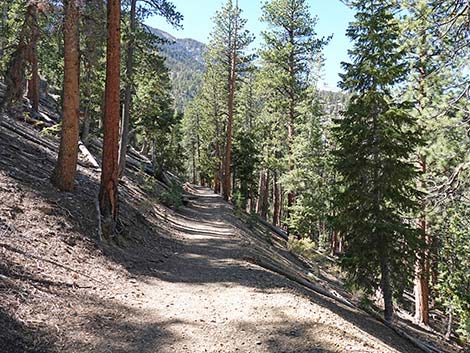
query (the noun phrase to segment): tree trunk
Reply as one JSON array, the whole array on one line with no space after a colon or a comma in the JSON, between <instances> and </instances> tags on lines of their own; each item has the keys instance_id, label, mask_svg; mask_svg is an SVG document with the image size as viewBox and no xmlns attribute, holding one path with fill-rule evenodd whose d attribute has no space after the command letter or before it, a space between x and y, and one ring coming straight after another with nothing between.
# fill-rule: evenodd
<instances>
[{"instance_id":1,"label":"tree trunk","mask_svg":"<svg viewBox=\"0 0 470 353\"><path fill-rule=\"evenodd\" d=\"M294 138L295 102L295 84L296 80L295 75L295 56L294 51L295 45L294 34L293 30L289 30L289 42L291 46L291 51L289 55L288 66L289 73L291 85L289 89L289 110L287 126L288 130L288 168L291 173L294 169L293 148ZM292 190L288 194L288 213L290 212L289 208L293 206L295 201L295 194Z\"/></svg>"},{"instance_id":2,"label":"tree trunk","mask_svg":"<svg viewBox=\"0 0 470 353\"><path fill-rule=\"evenodd\" d=\"M32 6L32 22L30 42L30 48L28 61L29 61L31 68L31 78L28 83L28 91L27 95L30 100L32 108L34 112L39 112L39 101L40 97L39 90L39 70L38 65L37 44L40 34L38 26L38 11L36 6Z\"/></svg>"},{"instance_id":3,"label":"tree trunk","mask_svg":"<svg viewBox=\"0 0 470 353\"><path fill-rule=\"evenodd\" d=\"M197 113L196 116L196 149L197 163L200 163L201 159L200 152L200 138L199 134L200 130L199 121L199 113ZM199 179L202 185L203 174L199 171ZM196 167L195 166L196 171L200 169Z\"/></svg>"},{"instance_id":4,"label":"tree trunk","mask_svg":"<svg viewBox=\"0 0 470 353\"><path fill-rule=\"evenodd\" d=\"M64 61L63 106L62 127L58 158L51 180L60 190L69 191L73 190L77 166L78 152L79 128L79 103L80 99L79 84L80 67L79 52L79 35L78 31L79 17L78 0L64 0Z\"/></svg>"},{"instance_id":5,"label":"tree trunk","mask_svg":"<svg viewBox=\"0 0 470 353\"><path fill-rule=\"evenodd\" d=\"M220 166L218 170L216 166L216 168L214 172L213 186L214 192L220 194L221 187L220 184L220 179L219 172Z\"/></svg>"},{"instance_id":6,"label":"tree trunk","mask_svg":"<svg viewBox=\"0 0 470 353\"><path fill-rule=\"evenodd\" d=\"M196 152L193 144L192 149L191 155L192 159L192 182L194 186L197 182L196 173L196 155L195 157Z\"/></svg>"},{"instance_id":7,"label":"tree trunk","mask_svg":"<svg viewBox=\"0 0 470 353\"><path fill-rule=\"evenodd\" d=\"M280 226L280 219L281 199L280 188L278 182L277 174L276 170L273 174L273 225L276 226Z\"/></svg>"},{"instance_id":8,"label":"tree trunk","mask_svg":"<svg viewBox=\"0 0 470 353\"><path fill-rule=\"evenodd\" d=\"M342 242L339 233L335 230L333 230L332 233L331 253L332 256L339 255L342 253Z\"/></svg>"},{"instance_id":9,"label":"tree trunk","mask_svg":"<svg viewBox=\"0 0 470 353\"><path fill-rule=\"evenodd\" d=\"M292 111L291 113L290 111L290 120L288 124L288 150L289 148L288 165L289 170L291 173L294 169L294 165L293 161L292 152L294 137L293 115ZM294 205L295 199L295 193L291 190L288 194L288 208L292 207Z\"/></svg>"},{"instance_id":10,"label":"tree trunk","mask_svg":"<svg viewBox=\"0 0 470 353\"><path fill-rule=\"evenodd\" d=\"M88 146L90 134L91 121L90 117L90 113L88 103L86 107L85 108L83 118L83 126L81 136L81 138L85 146Z\"/></svg>"},{"instance_id":11,"label":"tree trunk","mask_svg":"<svg viewBox=\"0 0 470 353\"><path fill-rule=\"evenodd\" d=\"M119 136L120 89L120 0L108 0L107 7L108 30L107 45L106 72L105 97L103 125L104 129L101 182L99 196L99 202L103 225L103 235L108 238L113 235L118 213L118 158Z\"/></svg>"},{"instance_id":12,"label":"tree trunk","mask_svg":"<svg viewBox=\"0 0 470 353\"><path fill-rule=\"evenodd\" d=\"M219 126L219 113L217 95L217 89L214 85L212 95L213 93L213 98L214 106L213 110L215 127L215 135L214 148L215 158L214 169L213 184L213 188L214 192L220 194L221 190L220 179L221 181L221 158L219 142L220 127Z\"/></svg>"},{"instance_id":13,"label":"tree trunk","mask_svg":"<svg viewBox=\"0 0 470 353\"><path fill-rule=\"evenodd\" d=\"M256 211L263 219L267 219L268 206L269 188L269 174L268 170L262 170L260 173L258 198L256 207Z\"/></svg>"},{"instance_id":14,"label":"tree trunk","mask_svg":"<svg viewBox=\"0 0 470 353\"><path fill-rule=\"evenodd\" d=\"M390 273L389 260L387 255L382 255L381 262L381 286L384 303L384 320L389 323L392 323L394 311L393 306L393 298L391 284Z\"/></svg>"},{"instance_id":15,"label":"tree trunk","mask_svg":"<svg viewBox=\"0 0 470 353\"><path fill-rule=\"evenodd\" d=\"M429 325L429 276L430 268L429 249L426 248L421 250L418 256L415 273L415 318L416 322L426 325ZM423 241L426 245L426 247L430 246L430 239L427 233L426 206L425 200L423 200L421 207L422 208L421 213L420 227L422 232ZM425 156L420 156L420 163L422 172L426 174L426 160Z\"/></svg>"},{"instance_id":16,"label":"tree trunk","mask_svg":"<svg viewBox=\"0 0 470 353\"><path fill-rule=\"evenodd\" d=\"M260 172L258 186L258 198L256 204L256 213L259 215L261 215L261 208L262 210L264 199L263 201L264 192L265 174L265 170L261 170Z\"/></svg>"},{"instance_id":17,"label":"tree trunk","mask_svg":"<svg viewBox=\"0 0 470 353\"><path fill-rule=\"evenodd\" d=\"M229 79L228 120L226 148L224 178L223 198L227 201L230 199L231 193L231 161L232 139L233 120L234 112L234 102L235 88L236 76L237 44L238 16L238 0L237 0L235 7L235 19L233 37L231 42L232 46L231 51L231 65Z\"/></svg>"},{"instance_id":18,"label":"tree trunk","mask_svg":"<svg viewBox=\"0 0 470 353\"><path fill-rule=\"evenodd\" d=\"M130 37L127 46L126 71L126 81L124 97L124 102L121 131L119 150L119 177L122 177L126 164L126 157L128 140L130 117L130 112L132 101L133 78L134 60L134 39L136 27L136 4L137 0L131 0L130 21Z\"/></svg>"}]
</instances>

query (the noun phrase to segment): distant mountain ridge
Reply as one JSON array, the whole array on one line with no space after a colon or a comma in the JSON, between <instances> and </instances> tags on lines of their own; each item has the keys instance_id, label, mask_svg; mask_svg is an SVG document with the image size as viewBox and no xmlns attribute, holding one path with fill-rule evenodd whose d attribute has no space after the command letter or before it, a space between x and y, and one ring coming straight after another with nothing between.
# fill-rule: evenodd
<instances>
[{"instance_id":1,"label":"distant mountain ridge","mask_svg":"<svg viewBox=\"0 0 470 353\"><path fill-rule=\"evenodd\" d=\"M206 50L206 45L196 40L189 38L180 39L162 30L156 28L148 27L151 33L167 41L167 43L161 45L161 51L166 60L167 66L171 73L171 77L173 88L173 93L175 100L175 105L179 111L183 111L185 105L194 98L202 84L202 75L205 69L204 59L203 55Z\"/></svg>"}]
</instances>

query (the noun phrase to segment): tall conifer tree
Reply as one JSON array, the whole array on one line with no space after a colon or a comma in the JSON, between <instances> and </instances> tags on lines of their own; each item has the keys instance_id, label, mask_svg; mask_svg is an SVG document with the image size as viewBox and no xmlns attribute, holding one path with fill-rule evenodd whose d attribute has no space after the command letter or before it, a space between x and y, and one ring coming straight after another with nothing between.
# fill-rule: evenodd
<instances>
[{"instance_id":1,"label":"tall conifer tree","mask_svg":"<svg viewBox=\"0 0 470 353\"><path fill-rule=\"evenodd\" d=\"M349 53L353 63L343 63L344 72L340 86L353 94L342 119L338 119L336 131L338 142L336 166L342 178L342 191L338 193L337 202L340 227L345 237L343 265L347 269L352 282L369 290L381 288L385 309L384 316L386 321L391 322L393 317L393 296L411 276L416 258L415 253L420 233L413 225L414 221L404 218L416 209L418 193L415 188L417 173L416 167L409 159L419 142L415 129L415 120L409 113L407 103L398 103L392 93L392 88L403 80L407 69L403 62L403 55L398 49L399 28L393 14L394 8L391 1L373 0L356 0L350 2L357 12L346 33L355 44Z\"/></svg>"},{"instance_id":2,"label":"tall conifer tree","mask_svg":"<svg viewBox=\"0 0 470 353\"><path fill-rule=\"evenodd\" d=\"M204 100L212 106L215 129L216 134L213 145L216 162L214 173L214 190L222 193L226 201L231 197L231 159L233 131L233 122L236 104L236 82L241 73L249 66L252 56L245 53L246 49L254 38L245 28L246 20L241 17L241 11L236 1L235 5L232 0L228 0L214 18L214 27L211 33L208 51L205 57L207 69L204 79L205 83L202 96Z\"/></svg>"},{"instance_id":3,"label":"tall conifer tree","mask_svg":"<svg viewBox=\"0 0 470 353\"><path fill-rule=\"evenodd\" d=\"M310 15L309 7L306 0L273 0L263 4L263 11L262 20L268 24L268 29L262 33L264 44L260 52L263 62L266 88L271 94L270 104L275 112L283 117L284 123L287 127L287 151L288 168L291 174L295 168L293 154L293 146L296 132L295 128L300 113L299 108L306 97L307 88L312 84L312 73L310 69L312 65L312 61L319 53L328 40L318 39L315 31L316 19ZM288 207L293 206L295 198L294 190L290 190L288 194Z\"/></svg>"}]
</instances>

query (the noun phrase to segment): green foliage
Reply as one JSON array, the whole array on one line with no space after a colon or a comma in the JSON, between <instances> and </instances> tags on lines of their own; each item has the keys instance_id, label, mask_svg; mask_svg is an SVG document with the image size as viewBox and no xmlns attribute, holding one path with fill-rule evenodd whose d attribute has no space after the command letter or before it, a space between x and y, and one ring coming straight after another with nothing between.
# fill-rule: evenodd
<instances>
[{"instance_id":1,"label":"green foliage","mask_svg":"<svg viewBox=\"0 0 470 353\"><path fill-rule=\"evenodd\" d=\"M226 134L228 116L229 84L228 80L231 69L231 54L235 49L236 55L235 69L238 77L244 78L252 60L252 56L245 53L246 49L253 40L253 36L245 29L246 20L241 17L241 10L234 5L232 1L228 0L214 16L214 25L204 57L206 68L203 78L203 84L200 92L186 111L183 124L185 149L188 162L186 167L188 179L211 182L216 175L222 180L222 162L225 156ZM236 128L237 124L235 120L233 151L237 149L235 158L240 156L241 150L250 149L254 151L250 138L241 142L236 140L240 135ZM240 158L232 164L243 174L249 174L248 170L256 158L254 156L242 166ZM239 109L242 100L239 96L241 81L235 85L235 110ZM234 43L234 33L235 23L237 23L237 32L236 43ZM244 189L243 194L247 194Z\"/></svg>"},{"instance_id":2,"label":"green foliage","mask_svg":"<svg viewBox=\"0 0 470 353\"><path fill-rule=\"evenodd\" d=\"M470 261L468 257L470 253L470 224L468 216L470 209L470 204L468 200L469 194L467 190L465 193L453 198L439 216L439 222L435 226L435 231L440 235L439 266L439 271L437 287L438 301L447 311L452 310L454 315L458 317L458 327L457 331L464 341L470 342ZM466 172L466 178L470 175Z\"/></svg>"},{"instance_id":3,"label":"green foliage","mask_svg":"<svg viewBox=\"0 0 470 353\"><path fill-rule=\"evenodd\" d=\"M158 198L160 202L166 206L171 208L178 209L183 205L183 200L182 198L183 190L182 186L177 183L171 183L169 186L169 190L165 190L161 192Z\"/></svg>"},{"instance_id":4,"label":"green foliage","mask_svg":"<svg viewBox=\"0 0 470 353\"><path fill-rule=\"evenodd\" d=\"M263 4L262 19L268 26L266 31L262 32L263 44L260 53L262 64L260 72L260 84L262 88L262 98L265 102L263 113L264 134L262 142L263 167L268 168L280 181L280 187L291 195L297 195L295 202L285 213L285 219L292 233L302 236L311 236L315 231L319 214L326 210L319 205L323 201L318 197L325 189L318 190L315 181L321 173L323 161L318 152L323 142L320 137L319 117L321 109L317 98L317 92L311 88L315 84L318 74L314 69L317 63L321 66L322 58L321 51L330 38L318 38L315 31L317 19L311 16L308 4L303 0L274 0Z\"/></svg>"},{"instance_id":5,"label":"green foliage","mask_svg":"<svg viewBox=\"0 0 470 353\"><path fill-rule=\"evenodd\" d=\"M445 1L406 0L401 5L406 15L402 23L404 46L410 66L407 89L405 95L415 102L413 114L418 120L419 128L427 142L424 146L420 146L416 153L419 157L421 166L425 171L421 176L421 186L428 196L425 205L428 236L432 243L430 249L424 249L421 253L430 257L434 275L438 277L437 285L431 292L438 301L443 311L452 310L452 315L458 319L460 337L468 341L470 336L469 299L464 293L469 293L468 263L465 259L470 243L470 237L467 231L468 227L464 220L469 209L469 205L465 197L468 187L464 181L467 175L458 169L468 161L469 143L469 136L462 127L462 122L466 121L465 104L461 99L461 92L468 83L468 57L470 48L456 43L466 42L462 36L462 17L457 14L460 4ZM450 12L453 19L452 25L445 19Z\"/></svg>"},{"instance_id":6,"label":"green foliage","mask_svg":"<svg viewBox=\"0 0 470 353\"><path fill-rule=\"evenodd\" d=\"M62 123L57 123L59 124L55 124L49 127L47 127L41 130L41 134L45 136L52 136L57 137L61 136L59 135L62 128Z\"/></svg>"},{"instance_id":7,"label":"green foliage","mask_svg":"<svg viewBox=\"0 0 470 353\"><path fill-rule=\"evenodd\" d=\"M4 75L5 72L12 53L17 43L26 8L26 2L19 0L12 0L10 1L4 1L0 2L0 75Z\"/></svg>"},{"instance_id":8,"label":"green foliage","mask_svg":"<svg viewBox=\"0 0 470 353\"><path fill-rule=\"evenodd\" d=\"M268 25L268 29L262 33L263 45L260 54L263 61L263 71L265 88L269 89L270 98L269 103L277 112L287 114L292 105L296 108L305 96L306 89L315 82L317 75L312 69L315 62L322 61L321 51L328 42L330 38L317 38L315 27L317 19L311 16L307 2L303 0L273 0L263 5L262 21ZM298 115L299 111L293 114Z\"/></svg>"},{"instance_id":9,"label":"green foliage","mask_svg":"<svg viewBox=\"0 0 470 353\"><path fill-rule=\"evenodd\" d=\"M343 265L348 271L348 279L371 292L376 288L392 285L395 290L409 281L414 268L416 251L420 246L419 240L420 233L408 219L416 209L419 195L415 188L417 172L410 158L420 140L415 128L416 120L409 112L409 104L399 102L391 93L391 88L404 79L406 68L402 59L404 54L396 50L399 32L397 23L393 16L393 7L390 2L372 0L351 2L357 10L356 21L351 23L347 33L354 42L354 47L350 52L353 62L343 65L346 72L342 76L341 86L353 94L342 119L336 119L335 136L337 140L336 161L335 166L341 177L340 183L341 187L336 198L337 213L336 224L344 236L344 250ZM390 283L384 282L384 277L390 276Z\"/></svg>"},{"instance_id":10,"label":"green foliage","mask_svg":"<svg viewBox=\"0 0 470 353\"><path fill-rule=\"evenodd\" d=\"M304 257L311 258L315 256L315 252L317 245L311 239L306 237L299 239L293 238L295 237L290 237L287 246L288 250L296 254L306 256Z\"/></svg>"},{"instance_id":11,"label":"green foliage","mask_svg":"<svg viewBox=\"0 0 470 353\"><path fill-rule=\"evenodd\" d=\"M293 146L293 154L295 169L284 177L284 184L287 191L294 191L297 195L295 204L290 209L289 219L287 220L290 230L301 237L310 237L318 241L323 237L327 237L325 224L331 211L330 203L331 195L331 188L333 181L333 173L331 166L330 154L327 137L327 125L320 120L324 118L320 101L317 97L318 93L312 89L307 93L307 97L299 108L300 113L296 128L297 132Z\"/></svg>"}]
</instances>

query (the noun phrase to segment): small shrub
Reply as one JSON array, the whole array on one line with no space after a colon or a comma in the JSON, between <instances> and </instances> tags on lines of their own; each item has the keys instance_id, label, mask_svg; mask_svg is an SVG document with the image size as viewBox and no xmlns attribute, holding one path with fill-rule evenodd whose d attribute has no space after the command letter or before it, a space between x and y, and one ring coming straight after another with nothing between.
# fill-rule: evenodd
<instances>
[{"instance_id":1,"label":"small shrub","mask_svg":"<svg viewBox=\"0 0 470 353\"><path fill-rule=\"evenodd\" d=\"M183 204L183 197L182 199L183 190L182 186L176 183L172 183L169 187L169 189L162 192L161 193L158 198L161 203L168 207L176 209L180 208Z\"/></svg>"},{"instance_id":2,"label":"small shrub","mask_svg":"<svg viewBox=\"0 0 470 353\"><path fill-rule=\"evenodd\" d=\"M288 250L296 254L302 255L308 258L311 258L315 256L315 252L316 244L312 240L308 238L295 239L291 237L290 237L288 241Z\"/></svg>"}]
</instances>

